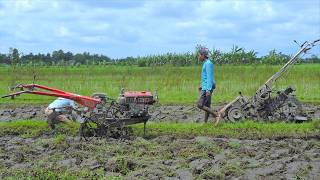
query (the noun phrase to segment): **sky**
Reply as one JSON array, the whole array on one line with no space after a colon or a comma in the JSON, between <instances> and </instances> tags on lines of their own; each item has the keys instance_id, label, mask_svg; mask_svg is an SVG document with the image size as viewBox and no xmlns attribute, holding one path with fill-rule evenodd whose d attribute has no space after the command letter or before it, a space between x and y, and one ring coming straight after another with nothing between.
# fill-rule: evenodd
<instances>
[{"instance_id":1,"label":"sky","mask_svg":"<svg viewBox=\"0 0 320 180\"><path fill-rule=\"evenodd\" d=\"M275 49L286 54L295 54L300 47L292 41L296 40L300 43L313 40L320 39L320 0L233 0L200 1L192 0L170 0L166 1L154 0L144 1L138 0L0 0L0 53L8 53L10 47L16 48L24 54L33 53L49 53L60 49L77 53L87 52L106 55L112 58L121 58L170 53L179 53L194 52L196 45L200 44L209 48L225 52L230 51L234 45L258 52L258 56L266 55L270 50ZM320 55L320 48L313 48L310 54Z\"/></svg>"}]
</instances>

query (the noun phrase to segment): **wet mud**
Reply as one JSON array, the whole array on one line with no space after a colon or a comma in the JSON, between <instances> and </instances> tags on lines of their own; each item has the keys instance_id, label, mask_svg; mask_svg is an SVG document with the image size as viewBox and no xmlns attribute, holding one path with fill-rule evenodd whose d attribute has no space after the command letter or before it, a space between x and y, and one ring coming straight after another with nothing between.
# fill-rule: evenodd
<instances>
[{"instance_id":1,"label":"wet mud","mask_svg":"<svg viewBox=\"0 0 320 180\"><path fill-rule=\"evenodd\" d=\"M46 106L35 105L31 105L27 106L28 105L22 105L24 106L12 107L0 106L0 121L13 121L18 120L35 119L39 120L46 119L44 112L44 108L45 110Z\"/></svg>"},{"instance_id":2,"label":"wet mud","mask_svg":"<svg viewBox=\"0 0 320 180\"><path fill-rule=\"evenodd\" d=\"M303 140L299 139L272 140L268 139L260 140L245 140L203 137L196 137L189 139L182 139L171 136L162 136L151 139L145 139L138 137L133 140L122 140L99 138L92 138L88 141L80 141L78 137L67 137L59 142L55 136L45 136L34 138L23 138L15 136L0 137L0 177L4 178L13 175L17 172L24 171L27 175L34 174L47 169L55 173L78 175L85 171L91 172L100 177L121 177L125 179L320 179L320 141L316 139Z\"/></svg>"},{"instance_id":3,"label":"wet mud","mask_svg":"<svg viewBox=\"0 0 320 180\"><path fill-rule=\"evenodd\" d=\"M149 121L161 122L165 121L184 122L201 122L204 117L204 112L193 105L157 105L155 106L151 106L149 110L151 115L151 119ZM46 119L44 114L44 110L47 106L35 105L21 105L23 106L13 107L0 106L0 121L11 121L25 119L33 119L42 120ZM308 104L302 104L303 111L312 119L320 119L320 105ZM221 109L225 104L221 104L219 105L214 105L211 109L217 110ZM213 120L212 116L209 120Z\"/></svg>"},{"instance_id":4,"label":"wet mud","mask_svg":"<svg viewBox=\"0 0 320 180\"><path fill-rule=\"evenodd\" d=\"M19 175L24 177L37 175L48 172L58 175L64 174L68 176L105 178L106 177L119 177L125 179L320 179L320 138L296 139L292 138L252 140L240 139L217 138L202 136L187 138L180 138L173 136L162 136L146 139L139 137L133 137L129 139L118 139L89 137L88 142L78 137L61 136L52 134L45 134L39 137L29 138L23 138L19 136L6 136L0 137L0 179ZM164 121L189 122L202 121L204 113L194 106L182 105L176 106L157 106L150 109L152 117L150 121L160 122ZM21 119L40 119L45 120L44 112L45 106L0 107L0 121L13 121ZM314 119L320 119L320 106L305 103L302 108ZM223 105L213 107L217 109L221 108Z\"/></svg>"}]
</instances>

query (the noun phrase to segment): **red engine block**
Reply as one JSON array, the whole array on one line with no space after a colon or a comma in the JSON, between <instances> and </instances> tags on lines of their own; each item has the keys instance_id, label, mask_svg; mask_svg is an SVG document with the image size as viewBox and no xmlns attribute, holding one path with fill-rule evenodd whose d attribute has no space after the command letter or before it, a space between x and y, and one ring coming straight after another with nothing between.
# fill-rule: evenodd
<instances>
[{"instance_id":1,"label":"red engine block","mask_svg":"<svg viewBox=\"0 0 320 180\"><path fill-rule=\"evenodd\" d=\"M149 104L151 105L155 103L156 102L151 92L143 91L128 91L123 93L123 97L125 98L125 103L129 103L144 104Z\"/></svg>"}]
</instances>

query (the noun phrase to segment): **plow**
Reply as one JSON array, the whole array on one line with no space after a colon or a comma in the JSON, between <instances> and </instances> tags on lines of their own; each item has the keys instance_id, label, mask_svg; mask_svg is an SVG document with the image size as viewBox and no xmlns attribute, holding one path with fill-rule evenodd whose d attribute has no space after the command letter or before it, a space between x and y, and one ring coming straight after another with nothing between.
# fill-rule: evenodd
<instances>
[{"instance_id":1,"label":"plow","mask_svg":"<svg viewBox=\"0 0 320 180\"><path fill-rule=\"evenodd\" d=\"M234 122L241 121L245 119L250 119L260 121L264 121L268 122L273 121L300 122L309 120L309 117L303 112L301 104L294 94L295 89L290 86L285 89L281 90L277 90L273 89L274 84L278 78L282 76L289 68L299 60L299 56L306 53L313 47L316 46L320 39L310 42L305 42L300 46L300 50L282 67L265 82L255 93L251 98L244 97L240 91L238 97L223 107L219 112L222 118L227 121Z\"/></svg>"}]
</instances>

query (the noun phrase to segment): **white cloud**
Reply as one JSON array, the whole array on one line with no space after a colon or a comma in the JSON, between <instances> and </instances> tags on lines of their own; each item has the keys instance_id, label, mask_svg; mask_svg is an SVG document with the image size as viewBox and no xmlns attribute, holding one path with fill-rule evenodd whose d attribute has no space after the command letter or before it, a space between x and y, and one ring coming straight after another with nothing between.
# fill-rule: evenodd
<instances>
[{"instance_id":1,"label":"white cloud","mask_svg":"<svg viewBox=\"0 0 320 180\"><path fill-rule=\"evenodd\" d=\"M112 57L122 57L172 51L181 52L193 51L195 45L200 43L227 50L235 44L264 53L274 48L279 48L283 51L290 52L292 48L287 48L293 39L302 40L320 38L320 8L320 1L315 0L305 1L234 1L131 1L127 0L117 1L61 1L57 0L45 1L19 1L0 1L0 41L5 43L0 48L0 52L7 52L7 48L21 44L18 48L27 51L31 50L35 53L50 49L72 49L76 51L91 51L108 55ZM27 43L33 42L38 45L31 46ZM127 51L119 51L123 47Z\"/></svg>"},{"instance_id":2,"label":"white cloud","mask_svg":"<svg viewBox=\"0 0 320 180\"><path fill-rule=\"evenodd\" d=\"M14 2L14 6L18 11L31 10L34 8L33 3L32 5L33 1L29 0L18 0Z\"/></svg>"},{"instance_id":3,"label":"white cloud","mask_svg":"<svg viewBox=\"0 0 320 180\"><path fill-rule=\"evenodd\" d=\"M59 26L57 30L56 33L57 31L57 36L62 37L67 37L71 35L71 33L67 27L61 26L60 27Z\"/></svg>"},{"instance_id":4,"label":"white cloud","mask_svg":"<svg viewBox=\"0 0 320 180\"><path fill-rule=\"evenodd\" d=\"M194 21L184 21L180 22L177 22L176 25L178 28L191 28L197 26L197 23Z\"/></svg>"},{"instance_id":5,"label":"white cloud","mask_svg":"<svg viewBox=\"0 0 320 180\"><path fill-rule=\"evenodd\" d=\"M101 31L105 31L110 29L110 24L105 22L104 22L97 24L93 26L92 25L92 30Z\"/></svg>"},{"instance_id":6,"label":"white cloud","mask_svg":"<svg viewBox=\"0 0 320 180\"><path fill-rule=\"evenodd\" d=\"M52 1L54 0L50 1L51 3L51 7L55 9L57 9L61 6L60 5L58 1Z\"/></svg>"},{"instance_id":7,"label":"white cloud","mask_svg":"<svg viewBox=\"0 0 320 180\"><path fill-rule=\"evenodd\" d=\"M104 39L106 39L102 36L83 36L85 37L81 37L82 41L85 43L96 43L100 41L100 42Z\"/></svg>"}]
</instances>

